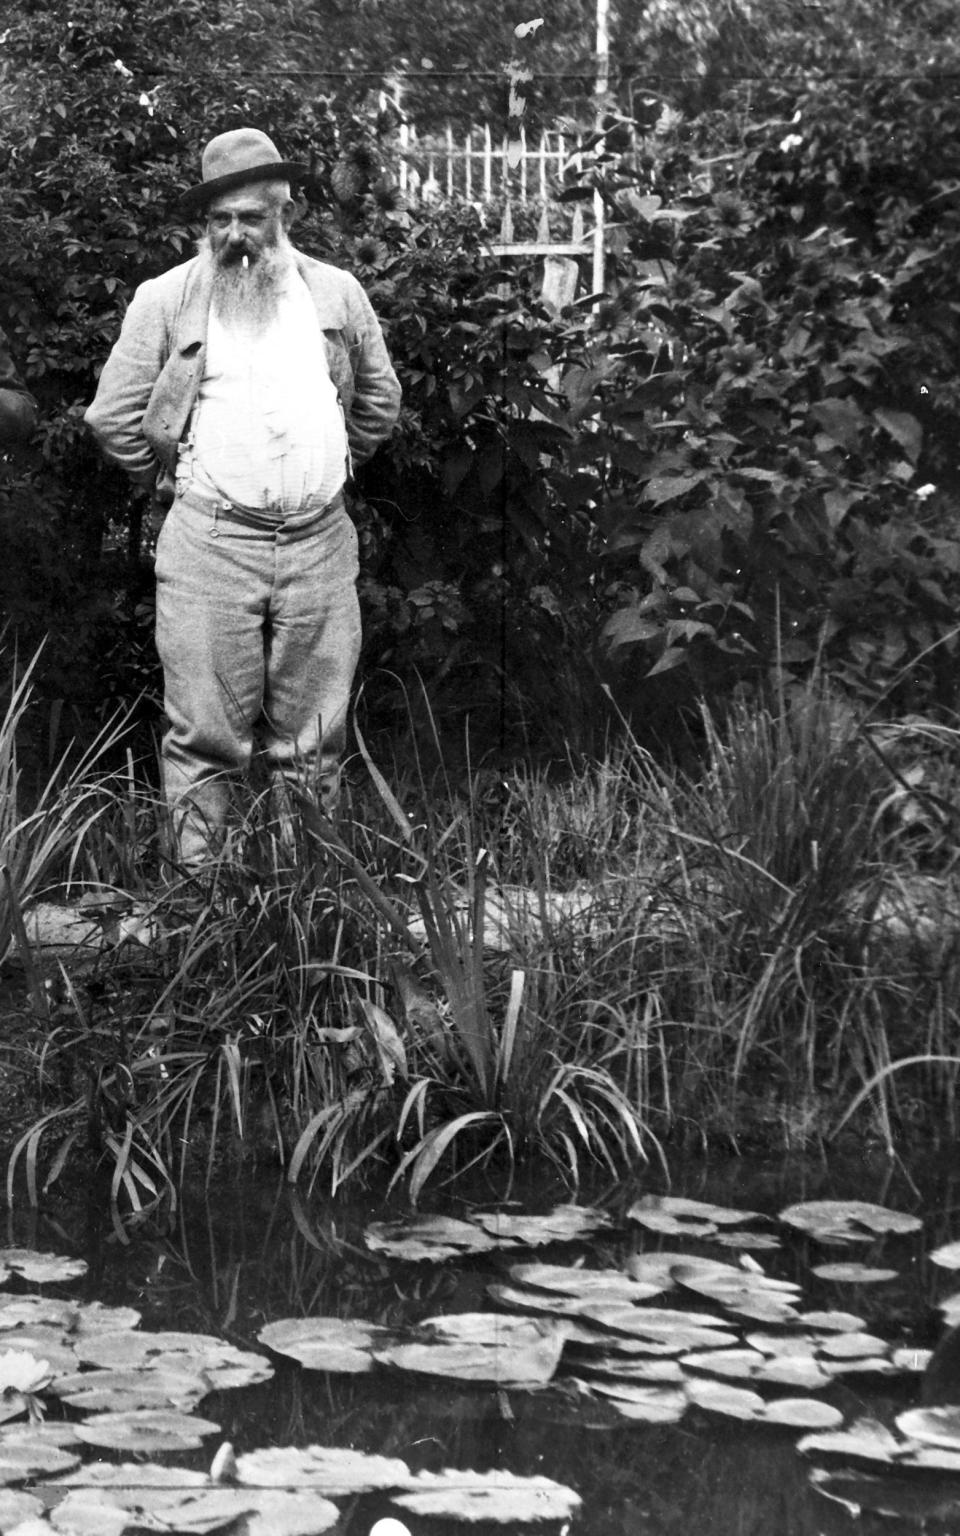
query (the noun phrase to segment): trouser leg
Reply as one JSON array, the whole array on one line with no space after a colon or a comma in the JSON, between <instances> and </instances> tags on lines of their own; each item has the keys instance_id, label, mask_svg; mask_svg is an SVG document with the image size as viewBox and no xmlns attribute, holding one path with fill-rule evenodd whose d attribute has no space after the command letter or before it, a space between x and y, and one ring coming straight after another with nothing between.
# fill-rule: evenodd
<instances>
[{"instance_id":1,"label":"trouser leg","mask_svg":"<svg viewBox=\"0 0 960 1536\"><path fill-rule=\"evenodd\" d=\"M328 815L335 809L351 689L360 653L361 627L356 585L358 567L356 530L345 509L327 516L315 534L294 543L278 535L276 574L266 633L262 744L271 771L289 785L305 782L313 788Z\"/></svg>"},{"instance_id":2,"label":"trouser leg","mask_svg":"<svg viewBox=\"0 0 960 1536\"><path fill-rule=\"evenodd\" d=\"M274 541L222 533L211 538L212 518L177 501L167 516L158 542L156 643L164 671L167 729L162 746L165 797L173 819L180 860L189 867L204 861L222 836L228 809L231 780L250 763L254 726L262 707L264 683L263 629L275 572Z\"/></svg>"}]
</instances>

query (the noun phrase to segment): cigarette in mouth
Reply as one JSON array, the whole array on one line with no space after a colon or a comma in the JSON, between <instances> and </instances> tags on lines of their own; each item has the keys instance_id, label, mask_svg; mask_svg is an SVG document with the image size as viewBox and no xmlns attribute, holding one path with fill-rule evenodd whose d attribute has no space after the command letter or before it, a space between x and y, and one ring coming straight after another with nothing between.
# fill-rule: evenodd
<instances>
[{"instance_id":1,"label":"cigarette in mouth","mask_svg":"<svg viewBox=\"0 0 960 1536\"><path fill-rule=\"evenodd\" d=\"M243 270L247 270L249 266L249 258L247 254L244 254L242 258L242 264Z\"/></svg>"}]
</instances>

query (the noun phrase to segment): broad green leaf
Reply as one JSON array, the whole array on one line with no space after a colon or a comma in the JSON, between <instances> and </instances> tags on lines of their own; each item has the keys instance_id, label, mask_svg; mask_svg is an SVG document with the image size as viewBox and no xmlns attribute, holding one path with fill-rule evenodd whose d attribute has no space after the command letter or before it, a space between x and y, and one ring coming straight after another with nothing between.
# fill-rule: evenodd
<instances>
[{"instance_id":1,"label":"broad green leaf","mask_svg":"<svg viewBox=\"0 0 960 1536\"><path fill-rule=\"evenodd\" d=\"M544 1522L556 1523L569 1520L581 1506L581 1499L574 1491L543 1476L523 1477L504 1471L477 1472L449 1470L438 1473L423 1472L411 1481L409 1490L390 1500L396 1507L425 1519L451 1519L466 1523L477 1522L503 1523L511 1527Z\"/></svg>"},{"instance_id":2,"label":"broad green leaf","mask_svg":"<svg viewBox=\"0 0 960 1536\"><path fill-rule=\"evenodd\" d=\"M544 1320L511 1319L524 1327L503 1330L502 1336L493 1328L488 1341L470 1340L464 1342L437 1340L401 1344L375 1350L374 1357L379 1363L396 1369L458 1381L484 1382L499 1385L541 1385L552 1379L560 1360L565 1334L563 1326Z\"/></svg>"},{"instance_id":3,"label":"broad green leaf","mask_svg":"<svg viewBox=\"0 0 960 1536\"><path fill-rule=\"evenodd\" d=\"M681 1419L689 1406L689 1400L684 1389L673 1386L647 1386L609 1381L591 1381L582 1385L612 1404L620 1416L636 1422L659 1423L675 1423Z\"/></svg>"},{"instance_id":4,"label":"broad green leaf","mask_svg":"<svg viewBox=\"0 0 960 1536\"><path fill-rule=\"evenodd\" d=\"M440 1261L463 1254L494 1251L499 1245L497 1240L473 1223L443 1216L423 1216L397 1221L372 1223L364 1231L364 1242L372 1251L408 1261Z\"/></svg>"},{"instance_id":5,"label":"broad green leaf","mask_svg":"<svg viewBox=\"0 0 960 1536\"><path fill-rule=\"evenodd\" d=\"M735 1387L723 1382L706 1379L691 1378L686 1383L685 1391L690 1402L700 1409L723 1416L749 1420L763 1417L764 1399L757 1394L747 1389Z\"/></svg>"},{"instance_id":6,"label":"broad green leaf","mask_svg":"<svg viewBox=\"0 0 960 1536\"><path fill-rule=\"evenodd\" d=\"M799 1203L788 1207L779 1213L779 1221L824 1243L868 1242L878 1235L891 1234L908 1234L922 1229L922 1221L918 1217L888 1209L872 1203L854 1200L840 1201L825 1200Z\"/></svg>"},{"instance_id":7,"label":"broad green leaf","mask_svg":"<svg viewBox=\"0 0 960 1536\"><path fill-rule=\"evenodd\" d=\"M276 1447L252 1451L236 1458L236 1475L241 1485L270 1488L311 1489L334 1499L375 1491L409 1487L412 1480L407 1464L399 1459L366 1454L358 1450L312 1445L302 1448Z\"/></svg>"},{"instance_id":8,"label":"broad green leaf","mask_svg":"<svg viewBox=\"0 0 960 1536\"><path fill-rule=\"evenodd\" d=\"M27 1249L9 1248L0 1250L0 1285L14 1275L33 1283L61 1283L81 1277L87 1272L87 1265L85 1261Z\"/></svg>"},{"instance_id":9,"label":"broad green leaf","mask_svg":"<svg viewBox=\"0 0 960 1536\"><path fill-rule=\"evenodd\" d=\"M195 1415L160 1409L140 1409L121 1412L105 1412L92 1415L77 1427L77 1435L85 1443L147 1454L201 1447L204 1438L219 1431L220 1425Z\"/></svg>"},{"instance_id":10,"label":"broad green leaf","mask_svg":"<svg viewBox=\"0 0 960 1536\"><path fill-rule=\"evenodd\" d=\"M928 1254L929 1260L940 1267L952 1270L960 1269L960 1241L955 1240L939 1246Z\"/></svg>"},{"instance_id":11,"label":"broad green leaf","mask_svg":"<svg viewBox=\"0 0 960 1536\"><path fill-rule=\"evenodd\" d=\"M19 1440L0 1440L0 1485L18 1484L37 1479L57 1476L70 1471L79 1463L80 1457L76 1452L35 1437L25 1437Z\"/></svg>"},{"instance_id":12,"label":"broad green leaf","mask_svg":"<svg viewBox=\"0 0 960 1536\"><path fill-rule=\"evenodd\" d=\"M899 1431L908 1438L930 1445L941 1447L960 1453L960 1405L937 1406L913 1408L898 1415L895 1422Z\"/></svg>"},{"instance_id":13,"label":"broad green leaf","mask_svg":"<svg viewBox=\"0 0 960 1536\"><path fill-rule=\"evenodd\" d=\"M391 1337L390 1330L368 1322L330 1317L312 1317L308 1318L279 1320L261 1329L257 1336L259 1342L278 1353L298 1361L305 1369L342 1373L365 1373L373 1369L371 1350L376 1344L385 1344Z\"/></svg>"},{"instance_id":14,"label":"broad green leaf","mask_svg":"<svg viewBox=\"0 0 960 1536\"><path fill-rule=\"evenodd\" d=\"M54 1382L51 1390L63 1401L83 1412L114 1411L152 1407L172 1407L187 1410L212 1391L209 1380L199 1374L191 1374L188 1370L153 1366L140 1369L95 1369L58 1377Z\"/></svg>"},{"instance_id":15,"label":"broad green leaf","mask_svg":"<svg viewBox=\"0 0 960 1536\"><path fill-rule=\"evenodd\" d=\"M853 1262L813 1266L811 1273L818 1278L838 1283L861 1284L877 1284L898 1278L900 1272L894 1269L873 1267Z\"/></svg>"},{"instance_id":16,"label":"broad green leaf","mask_svg":"<svg viewBox=\"0 0 960 1536\"><path fill-rule=\"evenodd\" d=\"M618 1270L606 1269L589 1269L581 1267L530 1263L510 1266L509 1272L511 1279L521 1286L532 1287L549 1292L558 1292L569 1297L594 1298L605 1300L621 1299L626 1302L641 1302L661 1294L668 1284L638 1281Z\"/></svg>"},{"instance_id":17,"label":"broad green leaf","mask_svg":"<svg viewBox=\"0 0 960 1536\"><path fill-rule=\"evenodd\" d=\"M469 1219L491 1235L502 1241L522 1243L527 1246L536 1246L556 1242L567 1242L580 1240L612 1227L613 1223L609 1214L599 1209L574 1205L559 1205L543 1215L525 1215L498 1211L472 1213Z\"/></svg>"}]
</instances>

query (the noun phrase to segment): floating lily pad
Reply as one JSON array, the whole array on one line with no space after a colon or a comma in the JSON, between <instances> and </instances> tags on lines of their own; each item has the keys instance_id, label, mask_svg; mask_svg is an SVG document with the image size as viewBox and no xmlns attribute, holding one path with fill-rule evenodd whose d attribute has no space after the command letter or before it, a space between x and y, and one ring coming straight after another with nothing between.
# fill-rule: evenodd
<instances>
[{"instance_id":1,"label":"floating lily pad","mask_svg":"<svg viewBox=\"0 0 960 1536\"><path fill-rule=\"evenodd\" d=\"M828 1332L839 1333L863 1330L864 1326L864 1319L854 1314L841 1311L811 1311L798 1314L796 1320L802 1327L820 1332Z\"/></svg>"},{"instance_id":2,"label":"floating lily pad","mask_svg":"<svg viewBox=\"0 0 960 1536\"><path fill-rule=\"evenodd\" d=\"M0 1444L0 1484L5 1485L23 1483L41 1476L56 1476L71 1470L78 1464L80 1458L76 1453L58 1446L35 1439L24 1438L18 1441L11 1440Z\"/></svg>"},{"instance_id":3,"label":"floating lily pad","mask_svg":"<svg viewBox=\"0 0 960 1536\"><path fill-rule=\"evenodd\" d=\"M637 1384L597 1381L589 1383L589 1389L604 1398L612 1404L620 1416L636 1422L657 1423L678 1423L690 1405L685 1389L669 1386L645 1386Z\"/></svg>"},{"instance_id":4,"label":"floating lily pad","mask_svg":"<svg viewBox=\"0 0 960 1536\"><path fill-rule=\"evenodd\" d=\"M613 1223L608 1213L595 1208L564 1204L543 1215L530 1216L497 1211L472 1213L469 1220L498 1241L498 1245L519 1243L530 1247L553 1243L580 1240L612 1227Z\"/></svg>"},{"instance_id":5,"label":"floating lily pad","mask_svg":"<svg viewBox=\"0 0 960 1536\"><path fill-rule=\"evenodd\" d=\"M672 1270L677 1264L692 1265L702 1264L710 1268L718 1261L707 1259L700 1259L693 1255L678 1251L639 1252L629 1256L624 1265L625 1272L632 1278L643 1283L658 1283L664 1290L673 1286Z\"/></svg>"},{"instance_id":6,"label":"floating lily pad","mask_svg":"<svg viewBox=\"0 0 960 1536\"><path fill-rule=\"evenodd\" d=\"M727 1383L708 1379L689 1378L685 1388L689 1401L700 1409L723 1416L746 1420L762 1417L764 1410L764 1399L758 1394L750 1390L732 1386Z\"/></svg>"},{"instance_id":7,"label":"floating lily pad","mask_svg":"<svg viewBox=\"0 0 960 1536\"><path fill-rule=\"evenodd\" d=\"M847 1360L885 1353L887 1348L886 1341L876 1336L862 1332L845 1332L823 1339L819 1353L831 1359Z\"/></svg>"},{"instance_id":8,"label":"floating lily pad","mask_svg":"<svg viewBox=\"0 0 960 1536\"><path fill-rule=\"evenodd\" d=\"M213 1389L220 1390L249 1385L269 1380L274 1374L272 1365L262 1354L242 1350L214 1336L172 1331L162 1332L112 1331L95 1333L77 1340L76 1355L82 1362L106 1368L136 1368L158 1367L204 1374Z\"/></svg>"},{"instance_id":9,"label":"floating lily pad","mask_svg":"<svg viewBox=\"0 0 960 1536\"><path fill-rule=\"evenodd\" d=\"M787 1388L803 1392L823 1390L829 1387L833 1378L831 1371L818 1360L801 1356L784 1355L775 1357L766 1357L755 1378L757 1384Z\"/></svg>"},{"instance_id":10,"label":"floating lily pad","mask_svg":"<svg viewBox=\"0 0 960 1536\"><path fill-rule=\"evenodd\" d=\"M279 1320L264 1327L257 1335L258 1341L280 1354L296 1360L306 1369L339 1373L364 1373L373 1370L371 1351L375 1345L385 1345L391 1337L390 1330L368 1322L327 1317Z\"/></svg>"},{"instance_id":11,"label":"floating lily pad","mask_svg":"<svg viewBox=\"0 0 960 1536\"><path fill-rule=\"evenodd\" d=\"M933 1351L926 1349L919 1349L913 1346L902 1346L893 1350L890 1356L891 1362L897 1371L903 1374L924 1374L932 1358Z\"/></svg>"},{"instance_id":12,"label":"floating lily pad","mask_svg":"<svg viewBox=\"0 0 960 1536\"><path fill-rule=\"evenodd\" d=\"M21 1327L46 1326L64 1331L75 1327L79 1316L79 1309L76 1303L56 1298L36 1295L7 1297L0 1302L0 1331ZM0 1339L0 1347L4 1346Z\"/></svg>"},{"instance_id":13,"label":"floating lily pad","mask_svg":"<svg viewBox=\"0 0 960 1536\"><path fill-rule=\"evenodd\" d=\"M902 1435L922 1443L941 1447L960 1452L960 1405L938 1406L913 1408L898 1415L895 1422Z\"/></svg>"},{"instance_id":14,"label":"floating lily pad","mask_svg":"<svg viewBox=\"0 0 960 1536\"><path fill-rule=\"evenodd\" d=\"M30 1520L39 1519L43 1514L45 1505L42 1500L29 1494L0 1487L0 1531L7 1532L14 1531L16 1527Z\"/></svg>"},{"instance_id":15,"label":"floating lily pad","mask_svg":"<svg viewBox=\"0 0 960 1536\"><path fill-rule=\"evenodd\" d=\"M475 1224L450 1217L436 1215L389 1222L373 1223L364 1232L365 1245L373 1251L390 1257L416 1262L438 1262L454 1257L493 1251L505 1245Z\"/></svg>"},{"instance_id":16,"label":"floating lily pad","mask_svg":"<svg viewBox=\"0 0 960 1536\"><path fill-rule=\"evenodd\" d=\"M581 1357L575 1358L575 1369L590 1376L633 1385L679 1385L685 1378L679 1361L675 1358L645 1358L625 1359L607 1355L589 1358Z\"/></svg>"},{"instance_id":17,"label":"floating lily pad","mask_svg":"<svg viewBox=\"0 0 960 1536\"><path fill-rule=\"evenodd\" d=\"M780 1280L736 1266L715 1264L710 1272L700 1267L677 1266L673 1272L678 1284L721 1305L725 1310L754 1321L773 1323L788 1323L796 1320L796 1302L799 1298L799 1287L791 1282Z\"/></svg>"},{"instance_id":18,"label":"floating lily pad","mask_svg":"<svg viewBox=\"0 0 960 1536\"><path fill-rule=\"evenodd\" d=\"M753 1377L764 1365L765 1357L752 1348L732 1348L728 1349L696 1351L682 1356L679 1363L684 1371L716 1377L726 1380L744 1380Z\"/></svg>"},{"instance_id":19,"label":"floating lily pad","mask_svg":"<svg viewBox=\"0 0 960 1536\"><path fill-rule=\"evenodd\" d=\"M781 1241L774 1233L760 1232L743 1232L727 1230L708 1235L706 1240L715 1245L743 1251L775 1251L782 1247Z\"/></svg>"},{"instance_id":20,"label":"floating lily pad","mask_svg":"<svg viewBox=\"0 0 960 1536\"><path fill-rule=\"evenodd\" d=\"M846 1430L806 1436L797 1443L797 1450L803 1454L815 1454L819 1457L837 1458L849 1461L863 1461L891 1466L902 1453L903 1446L885 1426L871 1419L860 1419Z\"/></svg>"},{"instance_id":21,"label":"floating lily pad","mask_svg":"<svg viewBox=\"0 0 960 1536\"><path fill-rule=\"evenodd\" d=\"M469 1471L449 1470L438 1473L423 1472L412 1481L410 1491L392 1498L391 1503L407 1512L425 1518L445 1518L468 1522L490 1522L517 1525L568 1520L579 1508L582 1501L574 1491L545 1477L522 1477L499 1471L479 1473Z\"/></svg>"},{"instance_id":22,"label":"floating lily pad","mask_svg":"<svg viewBox=\"0 0 960 1536\"><path fill-rule=\"evenodd\" d=\"M940 1246L929 1253L928 1257L932 1263L950 1270L960 1269L960 1240L956 1240Z\"/></svg>"},{"instance_id":23,"label":"floating lily pad","mask_svg":"<svg viewBox=\"0 0 960 1536\"><path fill-rule=\"evenodd\" d=\"M76 1427L78 1438L87 1443L124 1451L151 1453L200 1448L204 1438L219 1431L220 1425L193 1415L162 1409L139 1409L120 1412L107 1412L95 1414Z\"/></svg>"},{"instance_id":24,"label":"floating lily pad","mask_svg":"<svg viewBox=\"0 0 960 1536\"><path fill-rule=\"evenodd\" d=\"M817 1352L821 1341L817 1335L810 1333L795 1333L783 1332L775 1334L758 1330L747 1334L744 1342L765 1356L780 1358L813 1358Z\"/></svg>"},{"instance_id":25,"label":"floating lily pad","mask_svg":"<svg viewBox=\"0 0 960 1536\"><path fill-rule=\"evenodd\" d=\"M840 1201L825 1200L799 1203L788 1207L778 1215L781 1222L823 1243L867 1242L879 1235L891 1234L904 1235L920 1230L923 1226L920 1218L867 1202L854 1200Z\"/></svg>"},{"instance_id":26,"label":"floating lily pad","mask_svg":"<svg viewBox=\"0 0 960 1536\"><path fill-rule=\"evenodd\" d=\"M74 1447L80 1443L76 1434L74 1425L65 1421L47 1421L39 1423L8 1425L0 1428L0 1455L6 1446L27 1443L38 1446Z\"/></svg>"},{"instance_id":27,"label":"floating lily pad","mask_svg":"<svg viewBox=\"0 0 960 1536\"><path fill-rule=\"evenodd\" d=\"M74 1373L55 1379L52 1389L60 1399L83 1412L116 1411L153 1407L170 1407L188 1410L211 1392L209 1381L200 1375L183 1370L155 1367L153 1368L120 1370L100 1369Z\"/></svg>"},{"instance_id":28,"label":"floating lily pad","mask_svg":"<svg viewBox=\"0 0 960 1536\"><path fill-rule=\"evenodd\" d=\"M893 1376L906 1373L899 1371L888 1356L871 1355L837 1360L823 1359L821 1363L824 1370L834 1381L854 1377Z\"/></svg>"},{"instance_id":29,"label":"floating lily pad","mask_svg":"<svg viewBox=\"0 0 960 1536\"><path fill-rule=\"evenodd\" d=\"M737 1341L733 1334L725 1332L719 1320L710 1319L709 1324L696 1321L703 1314L692 1314L689 1322L682 1312L673 1317L659 1317L653 1314L654 1309L621 1306L598 1308L582 1314L612 1333L660 1346L659 1352L679 1354L702 1348L722 1348L734 1345Z\"/></svg>"},{"instance_id":30,"label":"floating lily pad","mask_svg":"<svg viewBox=\"0 0 960 1536\"><path fill-rule=\"evenodd\" d=\"M508 1271L511 1279L518 1285L537 1288L550 1293L559 1293L567 1296L638 1303L662 1294L669 1284L653 1282L641 1282L618 1270L606 1269L589 1269L578 1267L529 1263L514 1265Z\"/></svg>"},{"instance_id":31,"label":"floating lily pad","mask_svg":"<svg viewBox=\"0 0 960 1536\"><path fill-rule=\"evenodd\" d=\"M697 1237L712 1236L722 1226L746 1225L752 1221L762 1219L759 1213L722 1207L696 1200L681 1197L648 1195L636 1200L627 1213L627 1218L651 1230L670 1235L683 1234Z\"/></svg>"},{"instance_id":32,"label":"floating lily pad","mask_svg":"<svg viewBox=\"0 0 960 1536\"><path fill-rule=\"evenodd\" d=\"M55 1527L69 1533L89 1531L94 1536L104 1528L96 1522L114 1511L123 1517L123 1528L145 1525L148 1529L176 1531L181 1536L199 1535L239 1527L246 1536L319 1536L336 1525L341 1514L337 1506L313 1493L296 1493L283 1490L195 1487L159 1493L155 1490L143 1491L135 1486L127 1489L115 1488L78 1489L68 1495L54 1510Z\"/></svg>"},{"instance_id":33,"label":"floating lily pad","mask_svg":"<svg viewBox=\"0 0 960 1536\"><path fill-rule=\"evenodd\" d=\"M900 1272L894 1269L873 1267L853 1262L817 1265L812 1270L813 1275L821 1279L837 1283L864 1284L878 1284L898 1278Z\"/></svg>"},{"instance_id":34,"label":"floating lily pad","mask_svg":"<svg viewBox=\"0 0 960 1536\"><path fill-rule=\"evenodd\" d=\"M356 1450L313 1445L300 1449L277 1447L258 1450L238 1456L236 1463L236 1475L240 1484L268 1488L313 1489L332 1498L385 1490L409 1487L413 1480L408 1466L400 1459L366 1454Z\"/></svg>"},{"instance_id":35,"label":"floating lily pad","mask_svg":"<svg viewBox=\"0 0 960 1536\"><path fill-rule=\"evenodd\" d=\"M542 1319L509 1318L497 1314L469 1314L471 1318L486 1319L486 1330L458 1339L453 1331L445 1332L431 1328L426 1339L375 1350L374 1357L379 1363L397 1369L460 1381L485 1382L501 1385L543 1385L552 1378L559 1363L565 1336L562 1325ZM493 1317L495 1326L488 1324Z\"/></svg>"},{"instance_id":36,"label":"floating lily pad","mask_svg":"<svg viewBox=\"0 0 960 1536\"><path fill-rule=\"evenodd\" d=\"M843 1414L839 1409L816 1398L783 1398L769 1401L765 1404L762 1419L764 1423L786 1427L813 1430L830 1430L843 1424Z\"/></svg>"},{"instance_id":37,"label":"floating lily pad","mask_svg":"<svg viewBox=\"0 0 960 1536\"><path fill-rule=\"evenodd\" d=\"M31 1283L63 1283L85 1275L88 1267L84 1260L68 1258L50 1253L43 1253L28 1249L9 1248L0 1250L0 1284L4 1283L13 1275Z\"/></svg>"}]
</instances>

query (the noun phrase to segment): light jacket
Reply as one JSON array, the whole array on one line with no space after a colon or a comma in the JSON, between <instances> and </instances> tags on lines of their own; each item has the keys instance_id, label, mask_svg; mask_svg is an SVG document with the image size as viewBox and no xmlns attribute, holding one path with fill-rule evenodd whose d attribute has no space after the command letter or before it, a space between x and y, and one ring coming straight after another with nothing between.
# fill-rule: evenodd
<instances>
[{"instance_id":1,"label":"light jacket","mask_svg":"<svg viewBox=\"0 0 960 1536\"><path fill-rule=\"evenodd\" d=\"M95 397L84 418L107 457L166 502L172 498L178 451L203 377L212 280L207 264L196 257L139 286L126 312L120 335L102 371ZM387 352L380 325L364 289L352 275L296 251L296 263L314 301L324 337L330 373L344 409L350 453L354 465L364 461L390 433L399 413L400 387Z\"/></svg>"}]
</instances>

